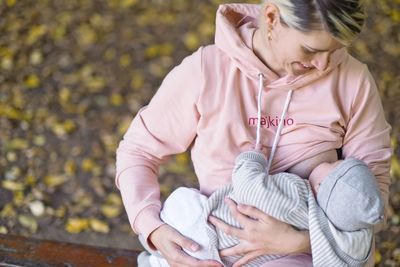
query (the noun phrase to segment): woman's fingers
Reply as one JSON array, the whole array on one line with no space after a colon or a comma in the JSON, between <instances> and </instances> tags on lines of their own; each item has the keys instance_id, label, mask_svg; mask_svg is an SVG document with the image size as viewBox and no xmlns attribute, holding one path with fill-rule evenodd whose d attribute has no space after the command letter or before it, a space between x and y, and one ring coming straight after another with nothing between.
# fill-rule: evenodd
<instances>
[{"instance_id":1,"label":"woman's fingers","mask_svg":"<svg viewBox=\"0 0 400 267\"><path fill-rule=\"evenodd\" d=\"M215 261L209 260L199 260L190 256L183 251L177 247L176 251L176 255L177 256L172 259L171 259L173 267L174 266L183 266L202 267L221 267L223 266L219 263Z\"/></svg>"},{"instance_id":2,"label":"woman's fingers","mask_svg":"<svg viewBox=\"0 0 400 267\"><path fill-rule=\"evenodd\" d=\"M228 206L233 217L238 221L241 226L245 228L245 226L254 221L252 218L248 218L250 217L245 215L248 215L243 213L237 208L238 206L233 200L229 198L225 198L225 202Z\"/></svg>"},{"instance_id":3,"label":"woman's fingers","mask_svg":"<svg viewBox=\"0 0 400 267\"><path fill-rule=\"evenodd\" d=\"M183 236L184 235L178 235L180 236L176 239L176 243L183 248L184 248L193 252L195 252L200 249L200 246L195 242L190 239Z\"/></svg>"},{"instance_id":4,"label":"woman's fingers","mask_svg":"<svg viewBox=\"0 0 400 267\"><path fill-rule=\"evenodd\" d=\"M239 267L244 265L250 261L263 254L258 251L254 251L252 252L247 254L241 258L241 259L234 263L232 267Z\"/></svg>"},{"instance_id":5,"label":"woman's fingers","mask_svg":"<svg viewBox=\"0 0 400 267\"><path fill-rule=\"evenodd\" d=\"M176 267L174 266L208 267L206 266L219 267L223 267L220 263L210 260L199 260L189 255L182 250L182 248L186 249L186 250L195 252L196 250L201 249L199 245L190 239L182 235L177 231L169 225L165 224L156 229L152 234L152 242L165 258L170 265Z\"/></svg>"},{"instance_id":6,"label":"woman's fingers","mask_svg":"<svg viewBox=\"0 0 400 267\"><path fill-rule=\"evenodd\" d=\"M242 255L248 252L243 246L242 247L240 242L238 245L225 249L224 249L220 251L220 255L224 257L227 256L235 256Z\"/></svg>"},{"instance_id":7,"label":"woman's fingers","mask_svg":"<svg viewBox=\"0 0 400 267\"><path fill-rule=\"evenodd\" d=\"M211 216L209 216L209 221L217 228L221 230L226 234L237 238L242 239L244 236L243 230L241 229L236 228L227 224L221 220L215 217Z\"/></svg>"},{"instance_id":8,"label":"woman's fingers","mask_svg":"<svg viewBox=\"0 0 400 267\"><path fill-rule=\"evenodd\" d=\"M277 220L257 208L256 207L242 204L236 205L239 212L247 216L256 220L261 220L261 219L265 221L268 220Z\"/></svg>"}]
</instances>

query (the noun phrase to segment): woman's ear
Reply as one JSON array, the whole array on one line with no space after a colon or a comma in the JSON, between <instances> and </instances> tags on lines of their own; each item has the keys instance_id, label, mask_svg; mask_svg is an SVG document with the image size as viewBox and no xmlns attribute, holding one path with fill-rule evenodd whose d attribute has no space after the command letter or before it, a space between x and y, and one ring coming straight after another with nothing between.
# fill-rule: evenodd
<instances>
[{"instance_id":1,"label":"woman's ear","mask_svg":"<svg viewBox=\"0 0 400 267\"><path fill-rule=\"evenodd\" d=\"M263 17L267 27L271 29L278 25L280 22L280 14L279 9L276 5L269 3L268 3L263 6Z\"/></svg>"}]
</instances>

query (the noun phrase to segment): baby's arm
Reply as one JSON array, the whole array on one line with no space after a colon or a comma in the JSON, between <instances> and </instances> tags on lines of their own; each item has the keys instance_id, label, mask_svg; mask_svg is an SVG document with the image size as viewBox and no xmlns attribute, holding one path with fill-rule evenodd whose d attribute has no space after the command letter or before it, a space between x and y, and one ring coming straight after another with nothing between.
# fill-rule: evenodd
<instances>
[{"instance_id":1,"label":"baby's arm","mask_svg":"<svg viewBox=\"0 0 400 267\"><path fill-rule=\"evenodd\" d=\"M329 163L325 162L318 165L311 173L309 177L309 181L315 197L316 195L319 187L321 183L324 179L336 166L340 164L343 160L339 160L333 163Z\"/></svg>"},{"instance_id":2,"label":"baby's arm","mask_svg":"<svg viewBox=\"0 0 400 267\"><path fill-rule=\"evenodd\" d=\"M264 175L267 162L264 155L260 152L255 150L256 151L251 151L243 152L236 158L235 162L235 166L233 170L232 180L232 184L234 188L243 184L249 184L249 182L253 180L260 175Z\"/></svg>"},{"instance_id":3,"label":"baby's arm","mask_svg":"<svg viewBox=\"0 0 400 267\"><path fill-rule=\"evenodd\" d=\"M338 158L336 150L332 149L321 153L314 156L296 164L287 170L287 172L295 174L305 179L308 179L311 173L316 167L322 163L326 162L328 163L332 163L337 162Z\"/></svg>"}]
</instances>

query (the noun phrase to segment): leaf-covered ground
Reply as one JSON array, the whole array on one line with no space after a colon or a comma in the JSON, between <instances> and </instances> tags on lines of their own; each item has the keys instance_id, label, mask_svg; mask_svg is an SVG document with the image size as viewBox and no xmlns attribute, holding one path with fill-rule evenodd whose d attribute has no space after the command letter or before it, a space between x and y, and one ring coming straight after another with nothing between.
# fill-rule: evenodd
<instances>
[{"instance_id":1,"label":"leaf-covered ground","mask_svg":"<svg viewBox=\"0 0 400 267\"><path fill-rule=\"evenodd\" d=\"M209 44L213 39L215 13L217 4L234 1L142 0L70 0L66 1L44 0L31 1L13 0L0 0L0 233L14 234L124 248L138 248L137 242L131 231L114 182L116 146L138 109L149 101L166 73L200 45ZM368 64L378 83L388 121L393 125L392 140L396 155L393 159L389 228L378 235L377 266L399 266L400 260L400 166L397 160L400 153L397 143L400 139L400 64L398 60L400 55L400 1L396 0L370 1L370 16L365 31L350 49L355 56ZM162 192L164 196L179 185L197 186L187 153L175 157L161 169Z\"/></svg>"}]
</instances>

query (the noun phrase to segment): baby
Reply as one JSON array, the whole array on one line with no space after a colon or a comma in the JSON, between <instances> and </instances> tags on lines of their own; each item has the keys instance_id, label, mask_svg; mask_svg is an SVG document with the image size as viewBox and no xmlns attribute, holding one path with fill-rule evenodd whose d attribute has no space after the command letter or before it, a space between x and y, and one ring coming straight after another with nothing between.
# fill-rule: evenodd
<instances>
[{"instance_id":1,"label":"baby","mask_svg":"<svg viewBox=\"0 0 400 267\"><path fill-rule=\"evenodd\" d=\"M322 163L315 166L309 176L309 181L302 178L298 175L284 172L268 176L265 172L267 161L261 152L256 150L241 153L236 159L231 184L216 191L208 198L195 189L179 188L172 193L166 201L160 215L162 220L176 229L182 234L190 238L201 245L202 249L196 252L186 251L190 255L200 259L213 259L222 263L226 266L230 266L241 257L239 256L220 257L218 251L238 244L239 240L226 234L207 222L208 215L212 215L233 226L240 227L239 223L232 216L223 198L228 197L238 203L254 206L273 217L290 224L300 230L309 230L314 266L363 266L369 259L373 233L372 227L383 220L383 205L375 178L368 168L362 161L351 158L330 163ZM259 266L268 261L279 258L285 255L264 255L253 260L244 266ZM154 252L149 258L149 266L169 266L159 253ZM313 159L291 168L298 172L305 166L314 165ZM303 171L304 176L309 174ZM353 244L357 244L356 250Z\"/></svg>"}]
</instances>

